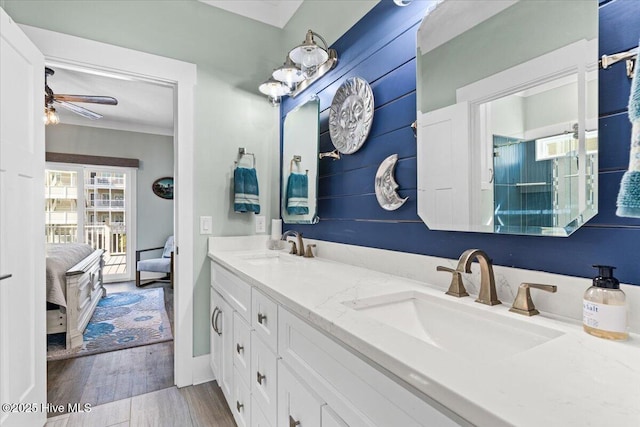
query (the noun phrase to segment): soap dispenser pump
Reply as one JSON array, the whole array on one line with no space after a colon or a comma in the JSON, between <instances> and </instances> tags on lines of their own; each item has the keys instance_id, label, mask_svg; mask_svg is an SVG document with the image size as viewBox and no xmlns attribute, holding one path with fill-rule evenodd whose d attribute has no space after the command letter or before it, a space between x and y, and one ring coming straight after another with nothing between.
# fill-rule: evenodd
<instances>
[{"instance_id":1,"label":"soap dispenser pump","mask_svg":"<svg viewBox=\"0 0 640 427\"><path fill-rule=\"evenodd\" d=\"M586 332L597 337L615 340L625 340L628 338L626 297L623 291L619 289L620 285L618 280L613 275L613 269L616 267L601 265L592 266L599 269L599 275L593 279L593 286L589 287L584 294L583 307L583 327Z\"/></svg>"}]
</instances>

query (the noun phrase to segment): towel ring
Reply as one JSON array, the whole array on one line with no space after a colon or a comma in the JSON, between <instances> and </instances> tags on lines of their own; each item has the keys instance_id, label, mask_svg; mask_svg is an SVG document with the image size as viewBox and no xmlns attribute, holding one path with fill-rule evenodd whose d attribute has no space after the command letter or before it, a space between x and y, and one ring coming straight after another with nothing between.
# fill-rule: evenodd
<instances>
[{"instance_id":1,"label":"towel ring","mask_svg":"<svg viewBox=\"0 0 640 427\"><path fill-rule=\"evenodd\" d=\"M252 158L252 168L255 168L256 161L255 154L253 153L246 152L245 148L239 148L238 153L238 160L234 162L236 166L237 167L244 156L251 156Z\"/></svg>"},{"instance_id":2,"label":"towel ring","mask_svg":"<svg viewBox=\"0 0 640 427\"><path fill-rule=\"evenodd\" d=\"M295 154L290 162L290 173L293 173L293 164L296 163L299 167L301 160L301 156ZM307 171L308 173L308 170Z\"/></svg>"}]
</instances>

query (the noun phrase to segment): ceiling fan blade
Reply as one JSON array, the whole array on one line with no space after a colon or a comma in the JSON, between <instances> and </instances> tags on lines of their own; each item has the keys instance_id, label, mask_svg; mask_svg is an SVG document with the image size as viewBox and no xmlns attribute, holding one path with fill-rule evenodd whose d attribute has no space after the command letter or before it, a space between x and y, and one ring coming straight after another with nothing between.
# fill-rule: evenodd
<instances>
[{"instance_id":1,"label":"ceiling fan blade","mask_svg":"<svg viewBox=\"0 0 640 427\"><path fill-rule=\"evenodd\" d=\"M54 97L57 101L75 102L91 103L109 105L117 105L118 103L117 99L109 96L78 95L60 94L55 94Z\"/></svg>"},{"instance_id":2,"label":"ceiling fan blade","mask_svg":"<svg viewBox=\"0 0 640 427\"><path fill-rule=\"evenodd\" d=\"M57 99L54 99L54 103L64 108L84 117L93 120L99 119L103 117L103 116L87 109L65 101L61 101Z\"/></svg>"}]
</instances>

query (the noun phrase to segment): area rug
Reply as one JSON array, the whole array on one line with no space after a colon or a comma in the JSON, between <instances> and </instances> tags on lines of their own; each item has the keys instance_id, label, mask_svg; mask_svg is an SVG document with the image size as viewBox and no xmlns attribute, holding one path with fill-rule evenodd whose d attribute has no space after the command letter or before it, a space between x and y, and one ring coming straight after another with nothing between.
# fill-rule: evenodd
<instances>
[{"instance_id":1,"label":"area rug","mask_svg":"<svg viewBox=\"0 0 640 427\"><path fill-rule=\"evenodd\" d=\"M155 288L111 294L101 299L83 334L83 344L77 348L66 350L65 345L65 333L48 335L47 352L47 360L57 360L84 356L151 344L173 340L170 323L164 305L164 293L162 288Z\"/></svg>"}]
</instances>

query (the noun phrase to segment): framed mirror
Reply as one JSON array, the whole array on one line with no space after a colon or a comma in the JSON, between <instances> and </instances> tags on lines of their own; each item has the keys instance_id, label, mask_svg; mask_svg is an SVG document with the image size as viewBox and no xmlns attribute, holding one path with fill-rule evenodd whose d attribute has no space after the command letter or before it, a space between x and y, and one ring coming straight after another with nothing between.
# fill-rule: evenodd
<instances>
[{"instance_id":1,"label":"framed mirror","mask_svg":"<svg viewBox=\"0 0 640 427\"><path fill-rule=\"evenodd\" d=\"M417 33L417 118L418 214L430 229L514 234L568 236L597 213L598 175L598 57L598 0L563 1L523 0L444 0L427 13Z\"/></svg>"},{"instance_id":2,"label":"framed mirror","mask_svg":"<svg viewBox=\"0 0 640 427\"><path fill-rule=\"evenodd\" d=\"M283 128L282 163L281 215L284 223L291 224L314 224L318 222L317 209L318 152L319 146L319 99L314 95L310 99L287 114L284 120Z\"/></svg>"}]
</instances>

